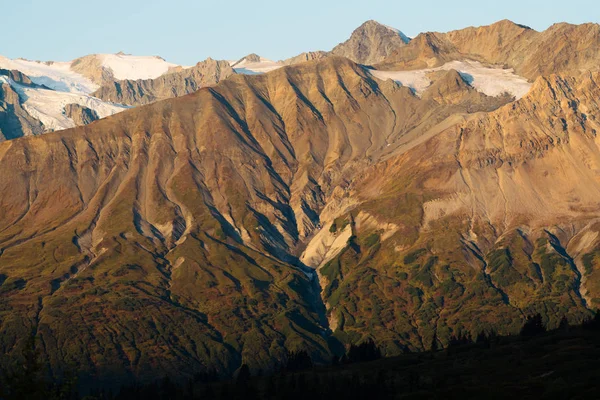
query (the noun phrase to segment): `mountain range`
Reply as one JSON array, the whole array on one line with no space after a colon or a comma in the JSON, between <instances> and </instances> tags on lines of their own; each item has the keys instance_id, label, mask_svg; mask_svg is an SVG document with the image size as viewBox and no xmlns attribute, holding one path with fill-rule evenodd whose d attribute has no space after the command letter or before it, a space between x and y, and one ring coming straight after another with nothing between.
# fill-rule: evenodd
<instances>
[{"instance_id":1,"label":"mountain range","mask_svg":"<svg viewBox=\"0 0 600 400\"><path fill-rule=\"evenodd\" d=\"M84 380L107 383L210 372L231 376L244 363L254 372L276 370L290 351L305 350L316 363L326 363L349 346L373 339L386 356L447 345L452 337L490 332L508 335L519 330L527 316L539 313L548 327L556 327L563 316L574 322L588 318L600 305L600 72L600 26L558 24L541 33L509 21L446 33L423 33L412 39L393 29L369 20L330 52L307 52L289 60L274 62L253 54L234 62L206 60L191 67L176 66L156 57L135 57L122 54L87 56L66 64L0 59L0 193L0 349L5 367L17 358L31 335L54 376L74 364Z\"/></svg>"}]
</instances>

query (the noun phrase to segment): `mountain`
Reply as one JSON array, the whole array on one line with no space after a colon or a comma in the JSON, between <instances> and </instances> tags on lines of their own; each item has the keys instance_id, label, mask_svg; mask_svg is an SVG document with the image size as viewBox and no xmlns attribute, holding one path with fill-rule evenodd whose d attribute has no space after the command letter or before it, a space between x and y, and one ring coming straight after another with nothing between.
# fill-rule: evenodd
<instances>
[{"instance_id":1,"label":"mountain","mask_svg":"<svg viewBox=\"0 0 600 400\"><path fill-rule=\"evenodd\" d=\"M384 60L396 50L405 46L410 40L401 32L372 20L369 20L356 29L348 40L336 46L331 52L334 55L346 57L360 64L370 65L378 63Z\"/></svg>"},{"instance_id":2,"label":"mountain","mask_svg":"<svg viewBox=\"0 0 600 400\"><path fill-rule=\"evenodd\" d=\"M600 244L597 239L597 198L599 186L596 171L598 122L587 117L589 110L597 110L598 73L577 79L552 76L538 79L528 95L493 112L451 117L416 140L402 139L386 161L368 169L348 187L339 202L352 200L360 206L320 221L335 236L327 242L337 241L340 225L351 228L351 240L323 259L305 259L310 265L318 266L331 326L340 338L379 337L385 349L399 351L406 345L413 350L425 348L435 337L446 345L446 337L464 332L492 331L508 333L517 331L525 315L541 312L548 326L556 327L563 315L580 320L599 304L596 255ZM323 241L318 242L309 244L309 248L320 246Z\"/></svg>"},{"instance_id":3,"label":"mountain","mask_svg":"<svg viewBox=\"0 0 600 400\"><path fill-rule=\"evenodd\" d=\"M216 61L210 58L191 67L166 73L154 79L123 80L107 82L92 94L95 96L106 101L133 106L148 104L152 102L180 96L191 93L204 86L213 85L235 73L227 61Z\"/></svg>"},{"instance_id":4,"label":"mountain","mask_svg":"<svg viewBox=\"0 0 600 400\"><path fill-rule=\"evenodd\" d=\"M45 132L73 127L87 121L104 117L122 111L127 108L102 101L96 98L83 94L57 91L36 83L28 76L19 71L0 69L0 80L2 87L3 106L1 128L5 132L0 136L0 140L12 139L23 136L38 135ZM74 108L85 108L87 116L83 116L78 112L74 112Z\"/></svg>"},{"instance_id":5,"label":"mountain","mask_svg":"<svg viewBox=\"0 0 600 400\"><path fill-rule=\"evenodd\" d=\"M176 65L168 63L159 57L137 57L120 53L114 55L104 54L87 56L68 62L44 62L19 59L15 60L0 56L0 73L3 77L4 92L14 92L16 97L11 95L13 106L5 107L6 123L1 140L10 139L23 136L36 135L46 132L70 128L112 115L129 108L109 101L104 101L94 96L93 92L99 89L99 84L115 84L114 79L130 77L134 79L147 78L155 78L174 69ZM179 93L176 89L168 88L161 93L154 89L159 93L145 95L146 97L163 95L168 90ZM181 76L187 74L180 71Z\"/></svg>"},{"instance_id":6,"label":"mountain","mask_svg":"<svg viewBox=\"0 0 600 400\"><path fill-rule=\"evenodd\" d=\"M372 20L363 24L354 31L349 39L338 45L330 52L322 51L305 52L282 61L275 62L261 57L255 54L251 54L233 63L232 67L239 73L253 74L258 73L264 73L285 66L324 58L332 55L345 57L358 63L368 65L380 62L390 55L396 48L401 47L410 42L409 38L400 31Z\"/></svg>"},{"instance_id":7,"label":"mountain","mask_svg":"<svg viewBox=\"0 0 600 400\"><path fill-rule=\"evenodd\" d=\"M11 130L0 139L40 134L45 132L64 129L89 123L124 110L131 106L135 106L190 93L201 87L214 84L234 73L227 62L209 59L189 68L185 68L168 62L159 57L134 56L120 53L114 54L95 54L79 58L70 62L42 62L19 59L13 60L0 56L0 67L16 69L0 69L0 74L5 76L4 81L17 95L19 106L15 110L6 108L5 113L11 122L5 122L5 131Z\"/></svg>"},{"instance_id":8,"label":"mountain","mask_svg":"<svg viewBox=\"0 0 600 400\"><path fill-rule=\"evenodd\" d=\"M117 80L153 79L181 66L170 63L159 57L151 56L136 56L119 53L117 54L94 54L82 57L68 62L43 61L33 61L22 59L10 59L6 57L0 56L0 68L11 70L15 70L27 75L35 83L56 91L83 94L89 94L98 89L101 84Z\"/></svg>"},{"instance_id":9,"label":"mountain","mask_svg":"<svg viewBox=\"0 0 600 400\"><path fill-rule=\"evenodd\" d=\"M45 344L49 363L60 369L62 354L71 354L80 362L82 371L144 376L185 368L192 374L213 367L224 374L237 369L242 359L256 369L269 369L283 359L287 350L306 346L316 360L327 360L339 344L330 333L314 272L298 261L303 245L335 211L327 204L340 196L351 181L407 132L429 129L448 115L478 106L474 103L445 105L415 97L410 90L373 79L363 68L343 58L332 57L255 76L235 75L211 88L205 88L186 96L133 109L86 126L0 145L0 194L4 212L0 217L0 268L3 311L1 346L3 352L14 352L12 343L33 329ZM483 104L477 110L488 110L490 106Z\"/></svg>"},{"instance_id":10,"label":"mountain","mask_svg":"<svg viewBox=\"0 0 600 400\"><path fill-rule=\"evenodd\" d=\"M597 69L596 25L557 25L542 33L505 21L490 26L447 33L426 33L402 45L374 69L339 56L314 53L299 58L315 58L286 67L252 54L229 66L236 73L192 93L129 109L77 128L0 142L0 339L1 365L9 371L33 335L49 372L57 377L71 364L76 365L82 382L111 386L127 381L212 374L231 376L245 364L253 373L273 371L285 363L290 351L305 350L316 363L328 363L350 346L372 339L386 356L447 346L453 338L492 332L507 336L519 331L527 317L539 313L548 328L557 327L563 317L579 323L600 306L600 147L600 73ZM90 83L63 66L22 64L34 72L54 68L52 75L5 73L1 106L24 127L29 113L14 85L41 91L43 82L82 91ZM162 92L170 84L177 88L185 68L171 68L139 86ZM363 39L368 45L360 57L375 55L378 26L367 22ZM62 109L85 124L94 110L68 104ZM552 58L537 62L532 54ZM558 41L567 31L575 35Z\"/></svg>"},{"instance_id":11,"label":"mountain","mask_svg":"<svg viewBox=\"0 0 600 400\"><path fill-rule=\"evenodd\" d=\"M406 46L397 48L394 52L377 66L378 69L415 69L437 67L449 61L468 59L498 65L504 65L514 69L516 73L533 81L539 76L554 73L567 73L572 74L597 69L598 60L600 60L600 25L594 24L571 25L563 23L554 25L542 32L505 20L488 26L460 30L447 33L428 33L420 34Z\"/></svg>"}]
</instances>

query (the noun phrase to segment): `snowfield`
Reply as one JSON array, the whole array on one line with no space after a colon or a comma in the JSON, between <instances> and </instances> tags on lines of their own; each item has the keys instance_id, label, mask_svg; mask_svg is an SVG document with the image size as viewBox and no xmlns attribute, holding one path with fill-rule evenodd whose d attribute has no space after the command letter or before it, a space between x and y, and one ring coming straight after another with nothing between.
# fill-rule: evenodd
<instances>
[{"instance_id":1,"label":"snowfield","mask_svg":"<svg viewBox=\"0 0 600 400\"><path fill-rule=\"evenodd\" d=\"M64 107L68 104L76 103L94 110L101 119L125 110L129 107L106 102L89 95L99 88L98 84L71 69L73 61L65 62L44 62L19 59L10 59L0 55L0 69L17 70L27 75L35 84L43 85L49 89L28 87L19 84L4 76L0 77L0 83L8 83L18 93L24 108L29 114L43 123L46 131L53 131L75 127L75 122L64 114ZM120 54L100 54L94 55L104 69L111 71L115 79L148 79L155 78L164 74L172 67L176 67L176 64L169 63L159 57L149 56L133 56Z\"/></svg>"},{"instance_id":2,"label":"snowfield","mask_svg":"<svg viewBox=\"0 0 600 400\"><path fill-rule=\"evenodd\" d=\"M33 117L39 120L43 124L46 131L53 131L71 128L76 126L73 120L67 117L64 113L64 107L68 104L76 103L94 110L101 119L125 110L130 107L127 107L105 102L97 98L84 94L57 91L48 89L34 88L21 85L4 76L0 76L0 82L8 83L19 95L22 101L25 100L22 104L23 108Z\"/></svg>"},{"instance_id":3,"label":"snowfield","mask_svg":"<svg viewBox=\"0 0 600 400\"><path fill-rule=\"evenodd\" d=\"M112 70L114 78L121 80L128 79L132 80L143 79L154 79L166 73L172 67L178 67L179 65L168 62L157 56L137 56L121 54L100 54L96 56L100 58L103 67Z\"/></svg>"},{"instance_id":4,"label":"snowfield","mask_svg":"<svg viewBox=\"0 0 600 400\"><path fill-rule=\"evenodd\" d=\"M0 56L0 68L19 71L29 76L33 82L57 91L84 94L89 94L98 89L99 85L81 74L70 69L73 61L65 62L45 62L20 59L10 59L6 57ZM159 57L153 56L136 56L121 54L99 54L94 55L100 62L104 69L112 71L114 78L118 80L127 79L151 79L156 78L168 72L169 68L179 66L176 64L170 63Z\"/></svg>"},{"instance_id":5,"label":"snowfield","mask_svg":"<svg viewBox=\"0 0 600 400\"><path fill-rule=\"evenodd\" d=\"M522 98L529 90L532 84L522 77L515 74L512 69L505 69L498 67L488 67L478 62L470 61L454 61L446 63L442 66L437 68L408 71L391 71L369 70L370 73L377 78L385 80L391 79L414 90L418 96L431 85L431 80L426 76L432 72L452 70L458 71L466 82L479 91L489 96L499 96L506 92L514 96L518 99Z\"/></svg>"},{"instance_id":6,"label":"snowfield","mask_svg":"<svg viewBox=\"0 0 600 400\"><path fill-rule=\"evenodd\" d=\"M89 79L78 73L71 70L71 66L72 62L48 62L32 61L21 59L10 59L0 55L0 69L17 70L27 75L34 83L45 86L51 89L63 92L78 93L89 94L98 89L99 85L96 84Z\"/></svg>"}]
</instances>

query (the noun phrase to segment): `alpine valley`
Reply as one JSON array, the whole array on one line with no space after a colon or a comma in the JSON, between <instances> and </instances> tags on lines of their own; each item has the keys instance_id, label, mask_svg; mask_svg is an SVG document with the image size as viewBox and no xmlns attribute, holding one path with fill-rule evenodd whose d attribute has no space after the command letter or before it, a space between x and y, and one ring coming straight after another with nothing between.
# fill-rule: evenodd
<instances>
[{"instance_id":1,"label":"alpine valley","mask_svg":"<svg viewBox=\"0 0 600 400\"><path fill-rule=\"evenodd\" d=\"M557 24L542 32L508 21L445 33L426 32L411 39L397 30L369 20L331 51L312 51L278 62L252 54L235 61L206 59L192 66L180 66L156 57L109 54L88 55L69 62L42 62L0 57L0 344L0 366L10 370L32 338L50 377L75 367L82 383L110 385L215 372L230 377L245 363L252 373L276 371L293 351L306 351L315 364L327 364L353 346L372 339L386 357L444 347L454 338L488 332L504 335L518 333L527 317L540 313L546 328L556 328L564 316L573 324L591 317L600 304L600 90L600 24Z\"/></svg>"}]
</instances>

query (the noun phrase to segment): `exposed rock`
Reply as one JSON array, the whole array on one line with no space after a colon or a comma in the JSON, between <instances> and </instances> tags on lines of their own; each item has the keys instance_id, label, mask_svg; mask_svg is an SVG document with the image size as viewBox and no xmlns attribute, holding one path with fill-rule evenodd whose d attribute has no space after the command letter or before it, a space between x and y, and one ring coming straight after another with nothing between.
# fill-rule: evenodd
<instances>
[{"instance_id":1,"label":"exposed rock","mask_svg":"<svg viewBox=\"0 0 600 400\"><path fill-rule=\"evenodd\" d=\"M328 56L328 53L323 51L316 51L314 52L306 52L282 61L280 62L284 65L292 65L300 63L314 60L318 60L324 58Z\"/></svg>"},{"instance_id":2,"label":"exposed rock","mask_svg":"<svg viewBox=\"0 0 600 400\"><path fill-rule=\"evenodd\" d=\"M16 70L11 70L1 69L0 67L0 76L5 76L17 83L26 86L33 86L35 85L28 76Z\"/></svg>"},{"instance_id":3,"label":"exposed rock","mask_svg":"<svg viewBox=\"0 0 600 400\"><path fill-rule=\"evenodd\" d=\"M227 61L218 61L210 59L200 62L193 67L166 74L154 79L138 80L123 80L106 83L92 95L104 100L125 105L142 105L157 101L189 94L203 87L213 85L235 73Z\"/></svg>"},{"instance_id":4,"label":"exposed rock","mask_svg":"<svg viewBox=\"0 0 600 400\"><path fill-rule=\"evenodd\" d=\"M114 81L113 72L103 67L101 59L94 54L92 54L73 60L71 67L72 70L86 77L98 85L103 85Z\"/></svg>"},{"instance_id":5,"label":"exposed rock","mask_svg":"<svg viewBox=\"0 0 600 400\"><path fill-rule=\"evenodd\" d=\"M580 25L558 24L552 26L544 32L538 32L528 27L505 20L488 26L459 30L446 33L424 33L419 35L406 46L397 48L387 59L376 66L382 69L419 69L439 66L451 60L470 59L487 63L505 65L514 69L520 75L532 80L539 76L555 73L565 73L576 74L591 70L597 70L600 59L600 24L584 24Z\"/></svg>"},{"instance_id":6,"label":"exposed rock","mask_svg":"<svg viewBox=\"0 0 600 400\"><path fill-rule=\"evenodd\" d=\"M331 52L334 55L346 57L360 64L371 65L383 61L396 50L405 46L408 39L399 32L394 30L375 21L371 20L363 24L353 32L351 36L347 41L336 46Z\"/></svg>"},{"instance_id":7,"label":"exposed rock","mask_svg":"<svg viewBox=\"0 0 600 400\"><path fill-rule=\"evenodd\" d=\"M86 125L90 123L99 119L98 114L94 110L84 106L74 103L72 104L67 104L64 108L66 116L72 119L77 126L81 126Z\"/></svg>"},{"instance_id":8,"label":"exposed rock","mask_svg":"<svg viewBox=\"0 0 600 400\"><path fill-rule=\"evenodd\" d=\"M7 83L0 80L0 141L13 139L19 137L36 135L42 133L44 129L41 123L30 115L22 106L18 93ZM24 84L30 82L26 76L15 71L9 71L11 79L18 80Z\"/></svg>"}]
</instances>

